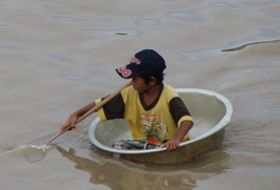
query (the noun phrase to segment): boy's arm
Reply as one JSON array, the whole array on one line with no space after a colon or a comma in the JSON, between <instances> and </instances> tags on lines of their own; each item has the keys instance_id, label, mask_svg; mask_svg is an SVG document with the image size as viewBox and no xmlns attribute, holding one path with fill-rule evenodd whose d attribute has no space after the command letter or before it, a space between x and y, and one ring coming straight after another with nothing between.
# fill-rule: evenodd
<instances>
[{"instance_id":1,"label":"boy's arm","mask_svg":"<svg viewBox=\"0 0 280 190\"><path fill-rule=\"evenodd\" d=\"M182 141L185 136L189 131L192 127L193 126L193 122L191 121L182 121L176 133L175 134L174 139L170 140L165 143L161 145L161 147L165 147L169 150L174 150L179 147L180 142L182 142Z\"/></svg>"},{"instance_id":2,"label":"boy's arm","mask_svg":"<svg viewBox=\"0 0 280 190\"><path fill-rule=\"evenodd\" d=\"M193 123L191 115L189 111L184 103L181 98L177 97L174 97L170 102L170 106L169 104L170 110L170 112L174 120L178 127L177 131L172 139L161 145L161 147L165 147L169 150L173 150L179 147L180 142L184 139L185 136L193 126Z\"/></svg>"},{"instance_id":3,"label":"boy's arm","mask_svg":"<svg viewBox=\"0 0 280 190\"><path fill-rule=\"evenodd\" d=\"M76 122L77 124L78 119L86 113L92 108L96 105L95 102L93 102L89 104L74 112L70 115L68 119L65 123L60 129L61 132L65 130L70 130L74 128L75 128Z\"/></svg>"},{"instance_id":4,"label":"boy's arm","mask_svg":"<svg viewBox=\"0 0 280 190\"><path fill-rule=\"evenodd\" d=\"M193 122L191 121L183 121L180 126L175 135L174 140L178 140L179 142L179 143L184 139L185 135L189 132L193 125Z\"/></svg>"},{"instance_id":5,"label":"boy's arm","mask_svg":"<svg viewBox=\"0 0 280 190\"><path fill-rule=\"evenodd\" d=\"M87 105L71 114L67 121L66 122L60 129L61 132L65 130L70 130L75 127L79 119L84 119L83 116L88 116L86 115L89 111L92 112L88 114L90 114L97 111L95 110L100 108L108 106L108 102L110 105L113 101L114 103L114 99L119 99L120 96L121 98L121 91L130 86L132 82L131 81L110 95L105 98L102 99L102 102L98 103L93 102ZM96 106L96 109L93 108Z\"/></svg>"}]
</instances>

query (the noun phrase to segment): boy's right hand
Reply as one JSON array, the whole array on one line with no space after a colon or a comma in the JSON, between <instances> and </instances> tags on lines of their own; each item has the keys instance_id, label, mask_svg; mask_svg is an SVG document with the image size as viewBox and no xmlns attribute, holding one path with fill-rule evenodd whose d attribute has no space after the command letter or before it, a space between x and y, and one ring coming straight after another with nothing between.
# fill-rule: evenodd
<instances>
[{"instance_id":1,"label":"boy's right hand","mask_svg":"<svg viewBox=\"0 0 280 190\"><path fill-rule=\"evenodd\" d=\"M78 118L76 115L71 115L64 125L58 130L61 132L63 132L67 130L71 130L76 127L76 125Z\"/></svg>"}]
</instances>

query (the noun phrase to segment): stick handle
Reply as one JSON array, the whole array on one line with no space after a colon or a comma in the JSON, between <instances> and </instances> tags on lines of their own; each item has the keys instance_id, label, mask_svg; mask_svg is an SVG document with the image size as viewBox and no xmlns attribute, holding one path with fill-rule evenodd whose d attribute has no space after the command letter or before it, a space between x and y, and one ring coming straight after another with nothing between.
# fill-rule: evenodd
<instances>
[{"instance_id":1,"label":"stick handle","mask_svg":"<svg viewBox=\"0 0 280 190\"><path fill-rule=\"evenodd\" d=\"M76 124L80 122L90 115L95 112L106 104L119 94L121 91L130 85L131 85L132 82L131 81L116 91L114 92L110 95L100 102L98 103L92 108L82 116L78 119ZM47 144L47 145L51 144L54 140L63 134L67 131L69 130L64 130L62 131L61 131L51 138Z\"/></svg>"}]
</instances>

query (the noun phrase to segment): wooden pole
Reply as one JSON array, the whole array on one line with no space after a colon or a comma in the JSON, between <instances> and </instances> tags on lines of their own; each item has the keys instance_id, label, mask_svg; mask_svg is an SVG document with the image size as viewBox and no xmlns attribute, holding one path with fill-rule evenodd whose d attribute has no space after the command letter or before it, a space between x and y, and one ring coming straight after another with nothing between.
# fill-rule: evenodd
<instances>
[{"instance_id":1,"label":"wooden pole","mask_svg":"<svg viewBox=\"0 0 280 190\"><path fill-rule=\"evenodd\" d=\"M98 103L91 109L86 113L78 119L76 124L80 122L90 115L95 112L106 104L119 94L121 91L130 85L131 85L132 82L131 81L116 91L114 92L109 96L104 99ZM60 131L49 140L47 144L48 145L50 144L56 139L67 131L69 130L66 128L62 131Z\"/></svg>"}]
</instances>

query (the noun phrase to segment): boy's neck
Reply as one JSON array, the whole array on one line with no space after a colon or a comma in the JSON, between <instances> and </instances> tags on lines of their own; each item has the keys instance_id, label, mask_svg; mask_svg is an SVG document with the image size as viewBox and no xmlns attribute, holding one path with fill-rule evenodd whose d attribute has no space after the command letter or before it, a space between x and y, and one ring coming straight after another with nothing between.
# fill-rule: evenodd
<instances>
[{"instance_id":1,"label":"boy's neck","mask_svg":"<svg viewBox=\"0 0 280 190\"><path fill-rule=\"evenodd\" d=\"M163 84L158 84L153 86L152 86L143 92L143 95L149 97L157 96L161 91L162 89Z\"/></svg>"},{"instance_id":2,"label":"boy's neck","mask_svg":"<svg viewBox=\"0 0 280 190\"><path fill-rule=\"evenodd\" d=\"M160 97L161 93L163 89L163 84L158 84L160 85L156 85L146 90L145 92L141 93L140 94L140 99L141 103L145 110L149 110L150 109L156 105Z\"/></svg>"}]
</instances>

